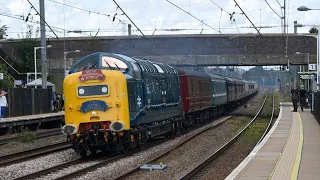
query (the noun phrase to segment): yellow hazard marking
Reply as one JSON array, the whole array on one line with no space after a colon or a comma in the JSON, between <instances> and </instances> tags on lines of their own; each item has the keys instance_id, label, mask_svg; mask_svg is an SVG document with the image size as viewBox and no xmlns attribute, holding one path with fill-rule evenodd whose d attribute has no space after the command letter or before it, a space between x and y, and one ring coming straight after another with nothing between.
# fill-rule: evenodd
<instances>
[{"instance_id":1,"label":"yellow hazard marking","mask_svg":"<svg viewBox=\"0 0 320 180\"><path fill-rule=\"evenodd\" d=\"M274 173L282 156L283 152L284 151L287 144L291 135L292 125L290 127L290 132L286 140L286 142L282 150L281 149L281 153L277 160L277 161L272 171L269 176L268 180L271 180Z\"/></svg>"},{"instance_id":2,"label":"yellow hazard marking","mask_svg":"<svg viewBox=\"0 0 320 180\"><path fill-rule=\"evenodd\" d=\"M298 176L298 173L301 160L302 153L303 141L303 125L300 114L298 113L297 112L300 124L300 135L298 149L296 156L295 164L294 164L291 175L291 180L296 180Z\"/></svg>"}]
</instances>

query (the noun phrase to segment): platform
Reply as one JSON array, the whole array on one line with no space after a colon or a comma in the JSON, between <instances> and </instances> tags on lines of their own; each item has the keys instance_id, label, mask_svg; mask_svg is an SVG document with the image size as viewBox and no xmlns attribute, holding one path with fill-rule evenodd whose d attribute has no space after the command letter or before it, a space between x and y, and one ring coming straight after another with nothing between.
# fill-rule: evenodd
<instances>
[{"instance_id":1,"label":"platform","mask_svg":"<svg viewBox=\"0 0 320 180\"><path fill-rule=\"evenodd\" d=\"M237 168L232 171L226 179L229 180L233 179L238 180L258 180L262 179L283 180L292 179L307 180L320 179L320 126L311 113L309 108L302 112L299 106L298 112L292 112L293 107L288 103L281 103L279 116L269 132L260 144L256 146L248 156L239 164Z\"/></svg>"},{"instance_id":2,"label":"platform","mask_svg":"<svg viewBox=\"0 0 320 180\"><path fill-rule=\"evenodd\" d=\"M56 112L58 113L53 113L39 114L35 115L21 116L15 117L5 118L2 120L0 120L0 128L4 128L8 127L25 125L38 123L43 122L56 121L61 120L61 122L64 118L64 112Z\"/></svg>"}]
</instances>

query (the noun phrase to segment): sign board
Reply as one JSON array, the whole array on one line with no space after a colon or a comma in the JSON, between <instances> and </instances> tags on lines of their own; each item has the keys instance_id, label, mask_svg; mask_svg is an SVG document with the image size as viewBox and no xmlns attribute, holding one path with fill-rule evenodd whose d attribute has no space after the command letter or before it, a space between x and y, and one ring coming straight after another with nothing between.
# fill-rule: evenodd
<instances>
[{"instance_id":1,"label":"sign board","mask_svg":"<svg viewBox=\"0 0 320 180\"><path fill-rule=\"evenodd\" d=\"M310 72L307 71L305 72L298 72L298 74L317 74L317 72L315 71L308 71Z\"/></svg>"},{"instance_id":2,"label":"sign board","mask_svg":"<svg viewBox=\"0 0 320 180\"><path fill-rule=\"evenodd\" d=\"M4 77L3 73L0 73L0 78L2 81Z\"/></svg>"},{"instance_id":3,"label":"sign board","mask_svg":"<svg viewBox=\"0 0 320 180\"><path fill-rule=\"evenodd\" d=\"M316 70L316 64L309 64L309 70Z\"/></svg>"},{"instance_id":4,"label":"sign board","mask_svg":"<svg viewBox=\"0 0 320 180\"><path fill-rule=\"evenodd\" d=\"M101 80L101 81L105 79L105 75L103 74L101 70L97 69L94 69L90 70L85 70L81 72L83 73L79 76L79 80L82 82L84 82L88 80Z\"/></svg>"},{"instance_id":5,"label":"sign board","mask_svg":"<svg viewBox=\"0 0 320 180\"><path fill-rule=\"evenodd\" d=\"M22 85L23 84L22 80L15 80L14 83L16 85Z\"/></svg>"},{"instance_id":6,"label":"sign board","mask_svg":"<svg viewBox=\"0 0 320 180\"><path fill-rule=\"evenodd\" d=\"M312 79L312 75L300 75L300 78L303 79Z\"/></svg>"}]
</instances>

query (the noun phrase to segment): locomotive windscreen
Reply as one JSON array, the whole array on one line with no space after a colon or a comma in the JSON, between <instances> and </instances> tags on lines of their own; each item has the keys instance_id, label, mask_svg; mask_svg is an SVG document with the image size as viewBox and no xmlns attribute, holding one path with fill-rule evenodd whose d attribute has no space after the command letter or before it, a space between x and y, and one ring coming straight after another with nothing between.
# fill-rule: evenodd
<instances>
[{"instance_id":1,"label":"locomotive windscreen","mask_svg":"<svg viewBox=\"0 0 320 180\"><path fill-rule=\"evenodd\" d=\"M103 68L117 69L121 71L125 71L128 68L126 64L122 61L118 59L111 57L106 56L102 56L101 59L101 63Z\"/></svg>"}]
</instances>

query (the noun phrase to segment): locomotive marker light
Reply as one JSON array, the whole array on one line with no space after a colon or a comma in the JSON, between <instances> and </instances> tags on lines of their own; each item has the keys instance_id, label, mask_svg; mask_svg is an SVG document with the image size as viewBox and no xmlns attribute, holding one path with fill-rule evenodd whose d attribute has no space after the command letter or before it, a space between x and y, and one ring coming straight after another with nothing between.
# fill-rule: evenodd
<instances>
[{"instance_id":1,"label":"locomotive marker light","mask_svg":"<svg viewBox=\"0 0 320 180\"><path fill-rule=\"evenodd\" d=\"M62 133L65 135L69 136L76 133L78 131L76 126L72 124L70 124L63 126L61 129Z\"/></svg>"},{"instance_id":2,"label":"locomotive marker light","mask_svg":"<svg viewBox=\"0 0 320 180\"><path fill-rule=\"evenodd\" d=\"M110 125L110 130L115 132L119 132L123 130L124 128L124 123L119 121L115 122L112 122Z\"/></svg>"}]
</instances>

